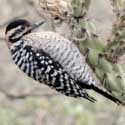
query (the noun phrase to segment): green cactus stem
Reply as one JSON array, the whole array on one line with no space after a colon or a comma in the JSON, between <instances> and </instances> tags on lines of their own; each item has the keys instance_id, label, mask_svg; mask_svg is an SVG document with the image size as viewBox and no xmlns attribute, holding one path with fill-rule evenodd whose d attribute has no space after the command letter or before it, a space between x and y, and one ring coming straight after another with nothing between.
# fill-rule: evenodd
<instances>
[{"instance_id":1,"label":"green cactus stem","mask_svg":"<svg viewBox=\"0 0 125 125\"><path fill-rule=\"evenodd\" d=\"M73 38L74 42L78 47L83 55L86 55L86 51L88 53L87 56L87 62L92 69L99 80L105 88L107 90L115 97L117 98L124 103L125 103L125 79L123 76L123 72L121 67L119 64L115 64L111 61L108 59L106 54L105 49L109 47L110 48L113 46L109 44L107 46L103 45L101 41L99 40L97 35L90 30L92 30L91 26L92 26L90 21L86 20L84 15L83 10L88 9L88 4L86 8L84 5L86 4L82 5L81 4L82 1L85 2L85 0L71 0L73 1L72 4L74 11L74 15L76 16L83 17L78 19L74 25L73 34ZM119 51L117 50L117 53L115 53L116 57L118 52L118 54L121 54L121 49L123 54L123 49L122 47ZM116 40L116 38L113 39ZM78 11L77 9L78 7ZM89 2L90 4L90 1ZM84 8L86 9L83 9Z\"/></svg>"},{"instance_id":2,"label":"green cactus stem","mask_svg":"<svg viewBox=\"0 0 125 125\"><path fill-rule=\"evenodd\" d=\"M122 7L122 1L120 0L113 0L111 1L112 3L114 12L116 15L116 19L113 25L112 32L109 38L107 46L105 52L106 58L110 61L114 63L117 63L119 61L120 57L124 55L125 51L125 9L123 8Z\"/></svg>"}]
</instances>

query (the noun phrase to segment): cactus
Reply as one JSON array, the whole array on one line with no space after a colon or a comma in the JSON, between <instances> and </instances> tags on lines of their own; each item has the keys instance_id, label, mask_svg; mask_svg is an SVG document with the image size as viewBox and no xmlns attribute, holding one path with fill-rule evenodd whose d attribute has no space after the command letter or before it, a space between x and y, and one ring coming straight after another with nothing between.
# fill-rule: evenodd
<instances>
[{"instance_id":1,"label":"cactus","mask_svg":"<svg viewBox=\"0 0 125 125\"><path fill-rule=\"evenodd\" d=\"M110 1L112 2L114 12L116 15L116 19L114 23L112 28L112 32L108 40L108 42L105 52L106 50L106 58L111 61L115 63L117 63L118 62L120 57L123 55L124 55L125 51L125 8L123 7L122 6L122 1L120 0L114 0Z\"/></svg>"}]
</instances>

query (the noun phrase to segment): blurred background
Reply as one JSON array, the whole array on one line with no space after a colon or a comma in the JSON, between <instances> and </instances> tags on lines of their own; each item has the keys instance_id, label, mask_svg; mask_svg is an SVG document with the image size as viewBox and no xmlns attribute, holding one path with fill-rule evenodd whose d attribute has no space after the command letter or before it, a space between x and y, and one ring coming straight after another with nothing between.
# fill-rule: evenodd
<instances>
[{"instance_id":1,"label":"blurred background","mask_svg":"<svg viewBox=\"0 0 125 125\"><path fill-rule=\"evenodd\" d=\"M40 19L40 16L37 10L37 0L0 0L0 125L98 125L96 124L103 125L125 125L125 108L118 106L115 104L98 95L94 94L98 101L97 103L93 104L83 99L75 99L61 95L52 90L47 87L36 82L29 78L16 67L13 63L10 56L9 51L7 47L5 42L4 37L5 28L9 21L14 19L21 18L27 19L34 22ZM88 18L97 26L97 32L102 40L102 41L106 41L106 39L111 29L111 27L115 17L114 16L109 0L93 0L88 14ZM125 62L123 58L120 64L124 66Z\"/></svg>"}]
</instances>

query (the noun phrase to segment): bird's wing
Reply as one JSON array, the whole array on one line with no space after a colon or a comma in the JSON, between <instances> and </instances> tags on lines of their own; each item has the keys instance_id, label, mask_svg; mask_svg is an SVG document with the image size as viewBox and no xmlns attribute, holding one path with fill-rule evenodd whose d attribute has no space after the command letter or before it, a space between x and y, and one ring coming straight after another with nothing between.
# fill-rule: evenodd
<instances>
[{"instance_id":1,"label":"bird's wing","mask_svg":"<svg viewBox=\"0 0 125 125\"><path fill-rule=\"evenodd\" d=\"M35 68L36 72L41 71L42 81L45 81L46 84L52 88L53 88L62 93L68 96L77 97L82 97L87 99L92 102L96 101L95 100L93 97L89 96L87 92L80 87L77 83L62 67L59 63L54 61L50 56L41 49L34 49L30 46L27 46L25 47L26 51L29 51L29 53L32 53L32 61L34 62L35 66ZM38 76L37 78L34 79L41 82L41 81ZM37 79L38 77L38 80Z\"/></svg>"},{"instance_id":2,"label":"bird's wing","mask_svg":"<svg viewBox=\"0 0 125 125\"><path fill-rule=\"evenodd\" d=\"M32 45L34 48L41 49L52 57L53 59L54 60L60 63L65 70L66 71L76 80L79 80L83 82L83 83L87 81L88 81L88 84L92 84L93 78L90 76L92 76L90 72L91 71L85 60L84 56L82 55L78 49L73 43L73 42L65 38L57 33L51 32L40 32L38 33L33 33L26 36L25 41L27 41L27 44Z\"/></svg>"}]
</instances>

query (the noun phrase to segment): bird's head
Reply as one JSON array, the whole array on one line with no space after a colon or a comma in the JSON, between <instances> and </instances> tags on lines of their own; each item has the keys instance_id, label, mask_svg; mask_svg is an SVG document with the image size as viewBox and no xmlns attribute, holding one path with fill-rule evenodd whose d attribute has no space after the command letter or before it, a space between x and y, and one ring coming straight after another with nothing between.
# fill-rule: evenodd
<instances>
[{"instance_id":1,"label":"bird's head","mask_svg":"<svg viewBox=\"0 0 125 125\"><path fill-rule=\"evenodd\" d=\"M31 32L31 31L39 26L45 22L43 21L41 21L36 23L35 22L32 26L29 21L22 19L17 19L19 20L15 20L9 23L7 27L6 26L5 36L8 46L16 42L21 39L24 35L26 35Z\"/></svg>"}]
</instances>

